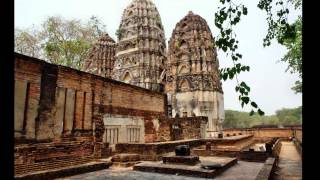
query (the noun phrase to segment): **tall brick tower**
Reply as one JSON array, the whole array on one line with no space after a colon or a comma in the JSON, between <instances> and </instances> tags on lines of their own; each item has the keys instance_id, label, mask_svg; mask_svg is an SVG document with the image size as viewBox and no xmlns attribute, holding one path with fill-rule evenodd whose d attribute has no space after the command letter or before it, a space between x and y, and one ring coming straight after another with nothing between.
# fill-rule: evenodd
<instances>
[{"instance_id":1,"label":"tall brick tower","mask_svg":"<svg viewBox=\"0 0 320 180\"><path fill-rule=\"evenodd\" d=\"M159 13L153 2L149 0L133 0L131 4L124 10L119 28L117 32L118 40L118 47L116 51L116 60L114 70L113 79L156 91L163 91L164 84L163 86L164 65L166 57L165 52L166 47L164 31Z\"/></svg>"},{"instance_id":2,"label":"tall brick tower","mask_svg":"<svg viewBox=\"0 0 320 180\"><path fill-rule=\"evenodd\" d=\"M87 59L85 61L84 70L91 73L105 77L106 77L110 78L111 76L114 65L115 59L116 42L107 34L103 34L97 41L89 51Z\"/></svg>"},{"instance_id":3,"label":"tall brick tower","mask_svg":"<svg viewBox=\"0 0 320 180\"><path fill-rule=\"evenodd\" d=\"M168 95L168 101L172 108L172 117L181 117L185 116L189 117L194 116L208 116L208 123L206 129L206 137L216 137L222 130L222 122L224 119L224 104L222 86L219 76L218 67L219 65L213 37L206 21L201 17L190 12L176 25L169 42L166 84L165 90Z\"/></svg>"}]
</instances>

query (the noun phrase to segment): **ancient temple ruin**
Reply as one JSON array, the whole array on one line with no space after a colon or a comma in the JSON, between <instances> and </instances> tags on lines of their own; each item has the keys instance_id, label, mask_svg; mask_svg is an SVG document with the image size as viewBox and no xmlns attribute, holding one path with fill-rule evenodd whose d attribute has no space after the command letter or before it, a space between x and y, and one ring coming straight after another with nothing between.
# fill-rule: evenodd
<instances>
[{"instance_id":1,"label":"ancient temple ruin","mask_svg":"<svg viewBox=\"0 0 320 180\"><path fill-rule=\"evenodd\" d=\"M165 48L166 48L164 32L159 13L154 4L148 0L133 0L131 4L124 10L119 28L117 32L118 40L118 45L116 53L116 62L114 68L114 73L112 77L113 79L156 91L163 91L163 82L162 84L165 58Z\"/></svg>"},{"instance_id":2,"label":"ancient temple ruin","mask_svg":"<svg viewBox=\"0 0 320 180\"><path fill-rule=\"evenodd\" d=\"M223 93L219 75L217 54L213 38L209 27L204 19L198 15L194 14L190 11L176 26L169 41L168 60L166 78L166 91L172 111L172 116L177 117L208 116L208 121L206 137L217 137L218 133L222 131L222 122L224 119L224 114Z\"/></svg>"},{"instance_id":3,"label":"ancient temple ruin","mask_svg":"<svg viewBox=\"0 0 320 180\"><path fill-rule=\"evenodd\" d=\"M88 54L84 67L85 71L81 71L67 67L48 63L42 60L14 53L14 135L15 139L14 154L15 179L51 179L100 170L96 179L110 179L122 177L128 179L121 171L109 173L109 166L132 167L137 176L141 170L152 174L152 179L156 179L155 172L178 175L212 178L222 175L228 179L242 176L241 179L269 179L278 162L282 146L286 149L296 146L301 157L302 149L302 127L279 128L221 129L224 118L224 98L218 70L219 64L214 39L206 20L190 11L176 26L170 38L168 51L166 48L164 32L159 12L151 0L133 0L129 6L124 10L121 22L117 32L118 38L116 43L108 34L102 35L93 45ZM227 175L222 173L231 167L240 168ZM92 173L70 179L85 179L87 175L93 180ZM283 167L287 161L280 161ZM300 177L300 170L294 176ZM130 175L133 170L126 169ZM293 139L290 143L281 143ZM139 179L151 179L143 176ZM293 162L298 166L300 161ZM161 175L158 179L166 179ZM140 178L134 175L134 179Z\"/></svg>"},{"instance_id":4,"label":"ancient temple ruin","mask_svg":"<svg viewBox=\"0 0 320 180\"><path fill-rule=\"evenodd\" d=\"M133 0L131 4L124 10L119 28L117 32L118 39L116 51L114 58L108 58L115 61L112 73L108 70L108 75L112 74L111 78L123 82L155 91L167 93L168 109L168 116L173 117L187 117L204 116L208 117L208 124L203 127L204 131L203 137L217 137L222 130L222 123L224 119L224 112L223 93L218 70L219 64L214 39L207 23L203 18L190 12L177 24L170 38L168 52L166 48L164 32L159 13L153 2L146 0ZM90 68L99 72L100 67L103 61L92 58L89 62ZM102 48L96 48L96 44L90 54L93 57L98 57L104 54ZM110 47L105 49L110 56L114 46L113 41L109 40ZM112 64L110 59L107 64Z\"/></svg>"}]
</instances>

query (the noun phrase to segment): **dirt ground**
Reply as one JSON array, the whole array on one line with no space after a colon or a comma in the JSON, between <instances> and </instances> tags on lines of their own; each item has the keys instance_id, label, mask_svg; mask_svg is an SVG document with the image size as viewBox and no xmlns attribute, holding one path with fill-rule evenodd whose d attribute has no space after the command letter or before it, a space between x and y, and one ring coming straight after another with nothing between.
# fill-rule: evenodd
<instances>
[{"instance_id":1,"label":"dirt ground","mask_svg":"<svg viewBox=\"0 0 320 180\"><path fill-rule=\"evenodd\" d=\"M276 175L275 179L278 180L297 180L302 179L302 161L300 156L293 142L282 142L282 145L281 150L279 156L279 161L278 168L276 171Z\"/></svg>"}]
</instances>

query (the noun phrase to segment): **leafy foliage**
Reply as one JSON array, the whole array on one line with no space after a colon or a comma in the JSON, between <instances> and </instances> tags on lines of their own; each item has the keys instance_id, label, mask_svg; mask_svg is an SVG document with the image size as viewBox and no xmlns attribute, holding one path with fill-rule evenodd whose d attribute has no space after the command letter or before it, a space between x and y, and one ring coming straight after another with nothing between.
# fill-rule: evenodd
<instances>
[{"instance_id":1,"label":"leafy foliage","mask_svg":"<svg viewBox=\"0 0 320 180\"><path fill-rule=\"evenodd\" d=\"M14 50L17 52L28 55L34 57L41 57L41 47L39 43L39 39L37 35L38 32L34 30L28 29L26 29L24 30L16 28L18 29L15 29L15 39L14 43L15 45Z\"/></svg>"},{"instance_id":2,"label":"leafy foliage","mask_svg":"<svg viewBox=\"0 0 320 180\"><path fill-rule=\"evenodd\" d=\"M289 108L284 108L280 110L277 110L275 115L265 116L254 115L250 116L247 112L243 112L231 110L226 110L225 113L225 119L223 123L223 127L226 128L249 128L253 126L260 125L301 125L302 123L302 108L301 106L297 108L287 109Z\"/></svg>"},{"instance_id":3,"label":"leafy foliage","mask_svg":"<svg viewBox=\"0 0 320 180\"><path fill-rule=\"evenodd\" d=\"M281 60L281 61L289 63L287 71L290 69L290 73L298 73L301 80L302 78L302 18L300 15L294 23L290 24L288 21L289 10L287 6L292 5L297 9L301 9L302 5L302 0L286 0L288 1L280 0L260 0L258 6L261 10L266 11L267 15L268 28L268 32L264 40L263 46L269 46L272 39L277 39L278 43L285 46L289 50L286 54ZM302 93L302 81L296 81L295 85L292 89L297 93ZM276 11L276 16L274 15L273 11Z\"/></svg>"},{"instance_id":4,"label":"leafy foliage","mask_svg":"<svg viewBox=\"0 0 320 180\"><path fill-rule=\"evenodd\" d=\"M301 16L291 25L295 31L295 35L291 37L282 37L283 41L283 45L287 47L288 51L285 55L281 60L281 61L286 62L289 64L287 69L286 71L290 70L291 73L298 73L301 80L297 81L296 81L295 85L292 89L297 93L302 93L302 21Z\"/></svg>"},{"instance_id":5,"label":"leafy foliage","mask_svg":"<svg viewBox=\"0 0 320 180\"><path fill-rule=\"evenodd\" d=\"M15 44L16 42L15 50L20 53L39 58L42 58L50 62L55 64L64 65L81 70L88 51L92 44L94 40L98 38L105 31L105 27L97 17L92 16L88 22L82 24L80 20L66 20L58 16L48 17L43 23L39 31L33 31L36 33L24 35L28 33L27 30L20 30L16 29L17 34L15 37ZM31 52L22 45L31 42L27 40L29 39L33 40L30 47L30 48L36 52Z\"/></svg>"},{"instance_id":6,"label":"leafy foliage","mask_svg":"<svg viewBox=\"0 0 320 180\"><path fill-rule=\"evenodd\" d=\"M243 56L237 51L239 43L233 30L234 26L239 23L243 15L247 15L248 9L241 3L236 4L231 0L220 0L221 7L219 9L215 14L215 26L221 31L216 40L216 46L229 54L234 66L220 69L220 77L225 81L229 79L231 80L235 78L238 85L234 88L239 94L239 100L242 107L245 105L251 105L252 109L249 114L251 116L257 112L260 116L265 114L259 107L256 102L252 101L249 96L250 88L243 80L240 84L237 76L242 72L250 71L250 67L242 64L238 62ZM293 24L288 24L288 18L289 10L287 6L291 3L297 8L301 8L302 4L302 0L276 0L259 0L257 7L267 12L268 31L266 36L263 41L263 46L269 46L272 39L277 39L279 43L287 47L289 51L281 60L290 64L288 68L293 73L297 71L302 78L302 35L301 26L302 22L301 17ZM297 92L302 92L302 82L297 80L296 86L291 88Z\"/></svg>"},{"instance_id":7,"label":"leafy foliage","mask_svg":"<svg viewBox=\"0 0 320 180\"><path fill-rule=\"evenodd\" d=\"M226 68L220 68L220 77L224 80L236 78L238 85L234 88L239 94L239 100L242 107L245 105L251 105L252 109L249 115L253 115L256 111L260 115L264 115L264 113L254 101L253 102L249 96L250 88L243 80L240 84L237 75L241 73L241 72L250 71L250 67L242 64L238 62L242 58L242 54L237 51L239 43L240 42L236 39L236 35L233 31L234 26L238 24L242 16L248 14L248 9L242 4L236 4L230 0L220 0L222 7L219 7L219 11L215 13L215 26L220 29L220 33L216 39L216 46L226 52L230 53L231 59L233 62L233 66Z\"/></svg>"}]
</instances>

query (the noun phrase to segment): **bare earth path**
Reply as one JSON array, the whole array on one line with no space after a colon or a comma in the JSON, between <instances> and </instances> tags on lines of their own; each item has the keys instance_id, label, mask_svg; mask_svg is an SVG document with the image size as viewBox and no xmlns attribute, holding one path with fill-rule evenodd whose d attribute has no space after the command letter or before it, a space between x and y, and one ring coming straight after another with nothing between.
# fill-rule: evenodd
<instances>
[{"instance_id":1,"label":"bare earth path","mask_svg":"<svg viewBox=\"0 0 320 180\"><path fill-rule=\"evenodd\" d=\"M293 142L282 142L282 145L281 150L279 156L279 161L278 168L276 172L277 176L274 178L277 180L297 180L302 179L302 161L298 151L297 151Z\"/></svg>"}]
</instances>

